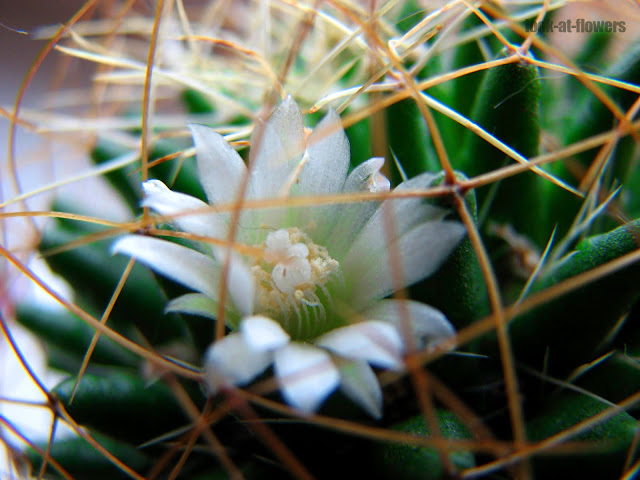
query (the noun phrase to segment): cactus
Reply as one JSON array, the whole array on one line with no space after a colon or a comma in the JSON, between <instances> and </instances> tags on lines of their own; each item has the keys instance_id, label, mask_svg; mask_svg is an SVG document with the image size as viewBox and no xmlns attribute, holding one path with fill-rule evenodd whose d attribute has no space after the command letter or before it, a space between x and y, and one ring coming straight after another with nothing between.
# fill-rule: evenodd
<instances>
[{"instance_id":1,"label":"cactus","mask_svg":"<svg viewBox=\"0 0 640 480\"><path fill-rule=\"evenodd\" d=\"M74 124L95 134L88 151L94 175L102 175L131 217L124 222L102 218L90 208L56 198L39 233L38 253L74 290L72 303L47 290L65 308L56 310L24 302L15 309L15 320L40 338L49 368L64 372L67 378L47 390L47 403L57 422L72 426L74 436L24 441L17 449L5 438L13 423L0 413L0 442L11 445L12 471L53 478L348 478L353 476L379 478L631 478L638 472L640 312L640 167L635 106L640 90L638 45L612 33L594 32L574 54L560 54L554 34L526 32L536 18L561 19L560 3L508 6L459 4L426 11L418 1L393 2L315 2L211 2L208 7L157 1L155 17L123 10L124 19L141 21L140 36L128 36L112 25L122 42L117 53L104 38L62 36L61 53L100 64L97 86L122 81L139 99L134 103L109 84L104 99L115 103L115 131ZM285 354L302 360L301 348L322 356L332 376L283 361ZM39 278L6 246L0 248L9 264L42 288ZM23 119L55 134L66 126L61 122L24 112ZM337 281L316 278L319 261ZM102 27L80 18L78 33ZM375 331L370 337L353 333L368 322ZM297 282L290 277L304 274L302 263L317 270ZM627 53L612 61L612 49L625 47ZM259 351L260 342L278 344ZM3 316L5 337L12 338Z\"/></svg>"}]
</instances>

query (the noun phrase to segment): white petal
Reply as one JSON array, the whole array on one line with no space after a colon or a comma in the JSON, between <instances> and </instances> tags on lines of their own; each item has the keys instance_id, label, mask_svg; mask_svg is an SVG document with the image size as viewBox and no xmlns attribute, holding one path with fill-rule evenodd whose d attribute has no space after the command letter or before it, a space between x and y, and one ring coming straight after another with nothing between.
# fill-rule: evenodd
<instances>
[{"instance_id":1,"label":"white petal","mask_svg":"<svg viewBox=\"0 0 640 480\"><path fill-rule=\"evenodd\" d=\"M245 342L253 351L260 352L273 351L286 345L289 341L290 337L283 329L281 325L270 318L260 315L252 315L244 318L241 322L239 328Z\"/></svg>"},{"instance_id":2,"label":"white petal","mask_svg":"<svg viewBox=\"0 0 640 480\"><path fill-rule=\"evenodd\" d=\"M349 142L343 129L339 115L334 110L330 110L314 129L307 142L307 149L308 159L299 176L299 180L295 190L298 195L325 194L336 193L342 191L350 162L350 151Z\"/></svg>"},{"instance_id":3,"label":"white petal","mask_svg":"<svg viewBox=\"0 0 640 480\"><path fill-rule=\"evenodd\" d=\"M138 235L128 235L116 241L112 248L113 253L120 253L131 256L155 271L175 281L217 300L220 282L220 267L211 257L177 244L151 237Z\"/></svg>"},{"instance_id":4,"label":"white petal","mask_svg":"<svg viewBox=\"0 0 640 480\"><path fill-rule=\"evenodd\" d=\"M250 198L255 199L273 198L278 196L289 177L291 172L295 167L295 162L288 158L280 137L270 122L262 124L257 124L251 137L250 164L250 177L248 189Z\"/></svg>"},{"instance_id":5,"label":"white petal","mask_svg":"<svg viewBox=\"0 0 640 480\"><path fill-rule=\"evenodd\" d=\"M210 128L202 125L191 124L190 127L195 144L198 169L201 183L206 193L209 202L217 205L236 202L239 190L246 174L245 164L239 155L223 137Z\"/></svg>"},{"instance_id":6,"label":"white petal","mask_svg":"<svg viewBox=\"0 0 640 480\"><path fill-rule=\"evenodd\" d=\"M377 209L381 202L377 201L368 201L366 202L348 203L340 206L338 219L327 240L328 246L334 255L341 259L349 248L360 231ZM380 170L384 163L384 158L372 158L357 166L348 176L343 189L344 192L355 192L378 193L388 192L390 188L388 179L380 174Z\"/></svg>"},{"instance_id":7,"label":"white petal","mask_svg":"<svg viewBox=\"0 0 640 480\"><path fill-rule=\"evenodd\" d=\"M365 361L348 360L339 358L333 358L339 368L341 379L340 387L344 394L361 407L370 415L376 419L380 419L382 415L382 392L377 378L370 366Z\"/></svg>"},{"instance_id":8,"label":"white petal","mask_svg":"<svg viewBox=\"0 0 640 480\"><path fill-rule=\"evenodd\" d=\"M400 332L407 330L415 341L414 347L420 350L434 348L439 343L455 336L455 330L444 314L438 310L426 304L410 300L389 300L378 301L370 308L361 313L367 319L383 320L396 325Z\"/></svg>"},{"instance_id":9,"label":"white petal","mask_svg":"<svg viewBox=\"0 0 640 480\"><path fill-rule=\"evenodd\" d=\"M243 316L253 313L255 290L255 280L250 268L236 251L231 251L230 267L228 272L227 281L227 285L229 293L238 312ZM223 269L226 261L228 249L221 247L214 247L213 252L220 265L220 273L222 278Z\"/></svg>"},{"instance_id":10,"label":"white petal","mask_svg":"<svg viewBox=\"0 0 640 480\"><path fill-rule=\"evenodd\" d=\"M366 321L333 330L318 338L314 343L335 352L344 357L359 360L364 360L376 366L384 368L401 369L403 365L402 357L403 349L403 342L396 327L386 322L374 321Z\"/></svg>"},{"instance_id":11,"label":"white petal","mask_svg":"<svg viewBox=\"0 0 640 480\"><path fill-rule=\"evenodd\" d=\"M304 152L305 146L304 126L300 109L292 97L288 96L273 112L266 122L258 120L252 134L251 141L250 161L252 166L251 178L249 185L249 198L265 198L274 197L286 192L286 187L291 179L291 175L297 166ZM263 212L275 216L278 212Z\"/></svg>"},{"instance_id":12,"label":"white petal","mask_svg":"<svg viewBox=\"0 0 640 480\"><path fill-rule=\"evenodd\" d=\"M339 385L340 377L338 370L328 353L312 346L294 342L289 344L275 353L274 367L283 396L288 403L306 413L311 413L317 410L322 403Z\"/></svg>"},{"instance_id":13,"label":"white petal","mask_svg":"<svg viewBox=\"0 0 640 480\"><path fill-rule=\"evenodd\" d=\"M148 196L156 194L165 192L171 190L161 181L156 179L152 179L142 183L142 188L145 196Z\"/></svg>"},{"instance_id":14,"label":"white petal","mask_svg":"<svg viewBox=\"0 0 640 480\"><path fill-rule=\"evenodd\" d=\"M285 152L287 160L295 165L302 155L304 151L304 125L301 111L297 104L291 95L288 95L284 101L276 108L268 120L268 122L273 128L279 137Z\"/></svg>"},{"instance_id":15,"label":"white petal","mask_svg":"<svg viewBox=\"0 0 640 480\"><path fill-rule=\"evenodd\" d=\"M345 277L349 284L355 286L351 292L354 308L362 308L373 300L382 298L396 290L410 285L427 277L437 270L457 245L466 232L462 223L451 221L432 221L418 226L387 246L377 249L369 248L361 252L358 260L344 267ZM395 273L392 267L392 252L397 255L400 262ZM402 273L400 284L396 285L394 281L396 273Z\"/></svg>"},{"instance_id":16,"label":"white petal","mask_svg":"<svg viewBox=\"0 0 640 480\"><path fill-rule=\"evenodd\" d=\"M150 180L142 184L145 196L142 206L149 207L161 215L170 216L185 212L211 209L211 206L192 196L172 191L165 184L158 180ZM190 214L178 216L172 219L171 223L177 226L180 230L202 236L214 238L223 238L227 230L227 225L224 219L212 211L202 214Z\"/></svg>"},{"instance_id":17,"label":"white petal","mask_svg":"<svg viewBox=\"0 0 640 480\"><path fill-rule=\"evenodd\" d=\"M343 191L348 192L372 192L370 193L386 192L390 190L390 181L379 172L384 164L384 158L380 157L374 157L358 165L348 176L344 185Z\"/></svg>"},{"instance_id":18,"label":"white petal","mask_svg":"<svg viewBox=\"0 0 640 480\"><path fill-rule=\"evenodd\" d=\"M425 199L418 197L410 198L396 198L386 200L371 217L351 246L350 250L345 259L346 265L358 258L363 251L386 249L389 240L395 240L418 225L426 222L441 219L447 212L443 209L426 203ZM425 189L431 186L435 175L429 173L425 173L404 182L393 191L416 190ZM389 230L392 226L393 230Z\"/></svg>"},{"instance_id":19,"label":"white petal","mask_svg":"<svg viewBox=\"0 0 640 480\"><path fill-rule=\"evenodd\" d=\"M222 385L230 384L241 386L247 384L266 369L272 360L272 354L268 352L258 352L249 347L240 334L234 333L226 336L212 345L206 352L204 368L205 378L212 394Z\"/></svg>"}]
</instances>

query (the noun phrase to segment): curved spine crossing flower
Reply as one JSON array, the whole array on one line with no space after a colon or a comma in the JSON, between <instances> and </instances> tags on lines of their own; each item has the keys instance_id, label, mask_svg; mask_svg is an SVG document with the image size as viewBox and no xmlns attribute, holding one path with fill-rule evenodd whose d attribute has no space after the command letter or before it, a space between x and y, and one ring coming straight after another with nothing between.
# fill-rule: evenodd
<instances>
[{"instance_id":1,"label":"curved spine crossing flower","mask_svg":"<svg viewBox=\"0 0 640 480\"><path fill-rule=\"evenodd\" d=\"M252 249L233 249L206 245L197 250L149 236L129 235L118 240L112 250L131 256L158 272L196 291L171 300L166 310L216 317L225 261L230 254L226 283L230 298L225 305L226 322L233 332L213 343L205 355L204 372L211 393L226 385L245 386L272 365L283 397L291 405L305 412L314 412L337 387L376 419L382 415L382 392L371 366L402 370L407 338L402 335L401 320L408 317L413 348L426 349L456 334L442 312L416 301L383 299L398 288L408 286L434 273L466 233L461 223L444 219L447 212L413 195L401 198L293 207L246 208L241 212L235 242ZM208 126L191 125L201 182L211 206L193 197L172 191L156 179L144 182L145 205L161 215L172 216L175 227L195 235L226 241L232 210L223 208L235 204L246 181L245 200L326 195L353 192L386 193L391 186L380 172L384 159L372 158L349 172L349 144L338 115L331 110L307 136L299 107L290 96L279 105L267 121L258 123L252 136L249 169L234 149ZM426 173L402 183L396 191L428 188L434 176Z\"/></svg>"}]
</instances>

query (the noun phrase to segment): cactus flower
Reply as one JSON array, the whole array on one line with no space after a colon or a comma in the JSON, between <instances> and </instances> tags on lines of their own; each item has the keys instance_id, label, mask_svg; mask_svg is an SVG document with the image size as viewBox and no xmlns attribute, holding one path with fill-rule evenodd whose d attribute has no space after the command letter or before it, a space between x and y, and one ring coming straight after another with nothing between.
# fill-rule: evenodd
<instances>
[{"instance_id":1,"label":"cactus flower","mask_svg":"<svg viewBox=\"0 0 640 480\"><path fill-rule=\"evenodd\" d=\"M447 212L414 196L402 198L319 205L244 208L240 214L235 242L246 249L199 243L192 248L149 236L128 235L115 242L114 252L129 255L163 275L196 291L172 300L166 310L216 317L225 261L230 255L226 283L229 295L225 307L225 319L232 332L212 344L205 356L203 372L212 394L225 385L246 385L272 365L283 397L292 406L308 413L316 411L336 387L376 419L382 415L382 393L372 366L385 369L403 369L403 354L409 349L427 349L456 333L442 312L416 301L383 299L398 288L410 285L434 273L466 233L461 223L444 219ZM305 130L300 109L290 96L277 107L267 122L259 122L253 132L248 168L234 149L218 134L206 126L191 125L201 182L211 206L193 197L172 191L156 179L144 182L145 198L143 205L164 216L175 216L171 221L177 229L204 237L226 240L232 215L227 207L237 201L245 181L245 200L327 195L349 192L389 192L390 183L380 172L384 159L372 158L349 172L349 143L337 114L331 110L310 133ZM399 185L395 191L428 188L434 176L424 173Z\"/></svg>"}]
</instances>

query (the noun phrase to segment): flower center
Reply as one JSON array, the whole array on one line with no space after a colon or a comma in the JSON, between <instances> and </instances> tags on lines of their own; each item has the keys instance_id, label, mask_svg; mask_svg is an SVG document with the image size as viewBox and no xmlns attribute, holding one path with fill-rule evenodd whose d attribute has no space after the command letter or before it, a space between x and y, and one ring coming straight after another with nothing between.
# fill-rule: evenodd
<instances>
[{"instance_id":1,"label":"flower center","mask_svg":"<svg viewBox=\"0 0 640 480\"><path fill-rule=\"evenodd\" d=\"M269 316L279 322L292 338L305 340L310 339L330 329L327 320L327 307L331 308L332 300L328 282L340 279L339 262L331 258L326 248L312 242L310 238L298 228L288 228L269 233L261 245L264 249L263 257L252 266L252 272L256 279L257 291L255 312Z\"/></svg>"}]
</instances>

